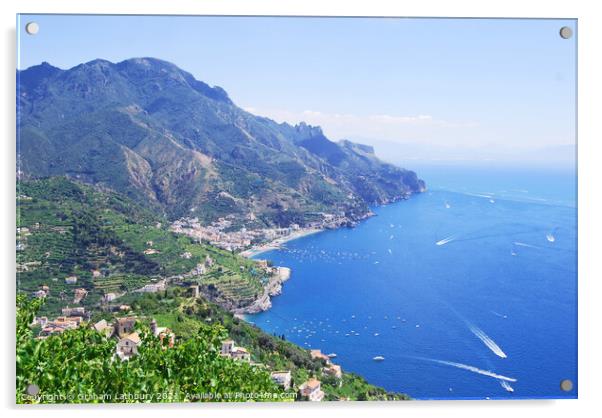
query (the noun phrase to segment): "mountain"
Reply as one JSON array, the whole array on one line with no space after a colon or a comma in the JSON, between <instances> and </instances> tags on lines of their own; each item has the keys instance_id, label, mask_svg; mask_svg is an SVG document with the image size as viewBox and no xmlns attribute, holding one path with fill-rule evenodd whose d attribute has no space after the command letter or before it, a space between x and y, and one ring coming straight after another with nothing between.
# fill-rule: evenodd
<instances>
[{"instance_id":1,"label":"mountain","mask_svg":"<svg viewBox=\"0 0 602 418\"><path fill-rule=\"evenodd\" d=\"M328 139L319 128L302 123L294 126L253 115L236 106L222 88L209 86L169 62L151 58L135 58L116 63L99 59L64 70L43 63L17 73L18 170L20 178L36 178L63 175L119 192L164 213L172 219L191 214L207 222L228 214L237 214L238 218L265 225L305 224L308 214L342 212L351 220L362 218L369 212L368 205L385 203L405 198L426 188L414 172L381 162L370 147L348 141L334 142Z\"/></svg>"}]
</instances>

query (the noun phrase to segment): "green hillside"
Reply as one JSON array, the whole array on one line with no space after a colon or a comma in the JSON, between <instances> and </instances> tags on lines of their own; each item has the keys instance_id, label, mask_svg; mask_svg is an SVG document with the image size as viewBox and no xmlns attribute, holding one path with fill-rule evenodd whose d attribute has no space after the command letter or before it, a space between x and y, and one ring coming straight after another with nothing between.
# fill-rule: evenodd
<instances>
[{"instance_id":1,"label":"green hillside","mask_svg":"<svg viewBox=\"0 0 602 418\"><path fill-rule=\"evenodd\" d=\"M17 111L19 133L18 168L22 176L29 178L66 176L113 189L145 205L168 213L172 219L193 213L207 223L227 214L253 215L257 223L267 226L307 223L306 215L312 212L344 213L352 222L366 215L369 204L391 202L424 190L424 182L413 172L380 161L369 147L328 140L319 127L312 127L303 123L293 126L250 114L234 104L223 89L207 85L171 63L153 58L135 58L116 63L99 59L64 70L43 63L17 73L18 91Z\"/></svg>"},{"instance_id":2,"label":"green hillside","mask_svg":"<svg viewBox=\"0 0 602 418\"><path fill-rule=\"evenodd\" d=\"M196 243L190 238L170 232L164 218L117 194L59 177L20 182L17 194L17 290L31 294L45 285L51 288L42 312L57 314L60 308L73 303L75 289L82 288L88 292L81 304L88 307L98 306L106 293L124 294L164 278L187 274L209 256L215 263L204 276L195 280L211 290L221 303L237 306L244 306L252 302L263 290L262 280L265 274L253 261L208 245ZM65 278L77 276L77 282L73 284L66 283ZM144 254L147 249L157 250L152 254Z\"/></svg>"}]
</instances>

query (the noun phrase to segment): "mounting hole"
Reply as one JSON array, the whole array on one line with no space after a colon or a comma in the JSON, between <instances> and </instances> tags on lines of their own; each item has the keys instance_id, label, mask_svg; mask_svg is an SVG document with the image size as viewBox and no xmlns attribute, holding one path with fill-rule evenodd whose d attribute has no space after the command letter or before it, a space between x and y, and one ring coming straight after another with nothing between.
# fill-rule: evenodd
<instances>
[{"instance_id":1,"label":"mounting hole","mask_svg":"<svg viewBox=\"0 0 602 418\"><path fill-rule=\"evenodd\" d=\"M38 394L40 390L39 387L35 384L29 384L27 387L26 391L28 395L33 396L39 395Z\"/></svg>"},{"instance_id":2,"label":"mounting hole","mask_svg":"<svg viewBox=\"0 0 602 418\"><path fill-rule=\"evenodd\" d=\"M573 387L573 382L569 379L565 379L560 382L560 386L561 390L565 392L568 392L572 391Z\"/></svg>"},{"instance_id":3,"label":"mounting hole","mask_svg":"<svg viewBox=\"0 0 602 418\"><path fill-rule=\"evenodd\" d=\"M567 26L565 26L560 29L559 33L562 39L567 39L571 38L573 34L573 30L569 27Z\"/></svg>"},{"instance_id":4,"label":"mounting hole","mask_svg":"<svg viewBox=\"0 0 602 418\"><path fill-rule=\"evenodd\" d=\"M30 35L34 35L38 33L39 31L39 25L35 22L30 22L26 24L25 28L26 32Z\"/></svg>"}]
</instances>

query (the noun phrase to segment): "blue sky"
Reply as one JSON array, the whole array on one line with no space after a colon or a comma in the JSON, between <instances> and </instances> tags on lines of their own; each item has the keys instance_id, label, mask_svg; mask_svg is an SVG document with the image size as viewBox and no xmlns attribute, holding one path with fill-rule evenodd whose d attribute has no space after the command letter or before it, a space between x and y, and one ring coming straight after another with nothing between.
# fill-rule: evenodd
<instances>
[{"instance_id":1,"label":"blue sky","mask_svg":"<svg viewBox=\"0 0 602 418\"><path fill-rule=\"evenodd\" d=\"M349 138L376 145L378 153L392 160L496 161L525 163L567 161L573 158L571 149L575 143L575 83L576 37L564 41L557 33L562 26L576 27L575 20L517 20L357 18L293 18L97 16L24 15L19 22L19 65L21 69L46 61L65 69L100 57L115 62L132 57L151 56L171 61L209 84L223 86L238 105L254 113L293 123L303 120L321 126L331 139ZM33 20L41 26L36 36L25 35L24 25Z\"/></svg>"}]
</instances>

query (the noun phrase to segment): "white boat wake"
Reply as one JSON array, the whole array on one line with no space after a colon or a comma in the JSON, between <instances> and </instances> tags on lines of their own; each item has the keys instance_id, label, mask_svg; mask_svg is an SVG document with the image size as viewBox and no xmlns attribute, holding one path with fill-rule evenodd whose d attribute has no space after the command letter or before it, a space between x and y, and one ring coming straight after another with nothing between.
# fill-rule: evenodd
<instances>
[{"instance_id":1,"label":"white boat wake","mask_svg":"<svg viewBox=\"0 0 602 418\"><path fill-rule=\"evenodd\" d=\"M447 244L457 238L453 235L438 241L436 243L437 246L441 246Z\"/></svg>"},{"instance_id":2,"label":"white boat wake","mask_svg":"<svg viewBox=\"0 0 602 418\"><path fill-rule=\"evenodd\" d=\"M541 248L534 245L529 244L521 242L514 242L514 245L518 246L532 248L537 249Z\"/></svg>"},{"instance_id":3,"label":"white boat wake","mask_svg":"<svg viewBox=\"0 0 602 418\"><path fill-rule=\"evenodd\" d=\"M507 358L507 356L499 346L486 334L482 330L476 326L469 324L469 328L473 334L479 338L493 353L502 358Z\"/></svg>"},{"instance_id":4,"label":"white boat wake","mask_svg":"<svg viewBox=\"0 0 602 418\"><path fill-rule=\"evenodd\" d=\"M508 382L503 380L500 380L500 384L506 391L510 392L514 392L514 388L512 388Z\"/></svg>"},{"instance_id":5,"label":"white boat wake","mask_svg":"<svg viewBox=\"0 0 602 418\"><path fill-rule=\"evenodd\" d=\"M491 377L497 379L501 381L510 382L516 382L517 379L495 373L489 370L484 370L473 366L460 363L442 360L433 359L421 357L415 357L419 359L432 362L457 368L469 371L478 374Z\"/></svg>"},{"instance_id":6,"label":"white boat wake","mask_svg":"<svg viewBox=\"0 0 602 418\"><path fill-rule=\"evenodd\" d=\"M499 318L507 319L507 315L503 314L505 315L499 313L495 311L489 311L496 316L501 317Z\"/></svg>"}]
</instances>

